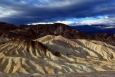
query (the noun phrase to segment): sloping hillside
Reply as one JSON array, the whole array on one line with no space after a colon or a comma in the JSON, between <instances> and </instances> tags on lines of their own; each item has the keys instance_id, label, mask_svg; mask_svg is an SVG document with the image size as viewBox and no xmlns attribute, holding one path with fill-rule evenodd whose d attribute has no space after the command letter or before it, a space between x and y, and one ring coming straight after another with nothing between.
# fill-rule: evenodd
<instances>
[{"instance_id":1,"label":"sloping hillside","mask_svg":"<svg viewBox=\"0 0 115 77\"><path fill-rule=\"evenodd\" d=\"M0 64L1 62L0 68L1 66L0 72L4 72L9 74L12 73L34 74L36 73L39 74L63 74L71 72L76 72L80 73L87 72L104 71L108 71L115 70L114 60L115 54L115 50L114 46L103 43L104 42L97 41L91 40L93 41L74 39L67 39L61 36L55 36L49 35L35 40L33 41L29 41L19 40L9 41L5 43L0 45ZM37 42L38 41L40 42Z\"/></svg>"},{"instance_id":2,"label":"sloping hillside","mask_svg":"<svg viewBox=\"0 0 115 77\"><path fill-rule=\"evenodd\" d=\"M59 24L39 25L33 25L29 26L25 25L21 26L10 25L6 23L2 23L2 25L0 31L0 76L6 76L6 77L11 75L15 76L26 75L36 75L55 74L63 74L64 76L68 73L73 73L71 72L78 73L86 74L89 73L94 72L94 73L102 71L107 72L111 71L115 71L115 48L114 43L115 45L115 39L114 35L111 35L106 33L98 34L94 34L94 35L83 32L78 31L68 26L63 24Z\"/></svg>"}]
</instances>

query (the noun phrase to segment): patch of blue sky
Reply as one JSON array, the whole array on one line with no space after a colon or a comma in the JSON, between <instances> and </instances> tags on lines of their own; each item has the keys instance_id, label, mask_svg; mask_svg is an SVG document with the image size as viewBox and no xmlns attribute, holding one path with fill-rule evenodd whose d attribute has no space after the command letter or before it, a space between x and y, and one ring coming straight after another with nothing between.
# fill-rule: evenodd
<instances>
[{"instance_id":1,"label":"patch of blue sky","mask_svg":"<svg viewBox=\"0 0 115 77\"><path fill-rule=\"evenodd\" d=\"M75 23L77 22L81 22L87 20L91 20L104 19L106 17L104 16L97 16L95 17L91 17L79 18L71 18L64 20L67 21L71 21Z\"/></svg>"}]
</instances>

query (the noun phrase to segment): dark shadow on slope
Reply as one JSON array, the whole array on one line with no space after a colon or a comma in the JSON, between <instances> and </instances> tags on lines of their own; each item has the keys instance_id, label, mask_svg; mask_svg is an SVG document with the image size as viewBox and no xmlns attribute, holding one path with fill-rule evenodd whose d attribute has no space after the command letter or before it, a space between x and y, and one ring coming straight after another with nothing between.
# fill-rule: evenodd
<instances>
[{"instance_id":1,"label":"dark shadow on slope","mask_svg":"<svg viewBox=\"0 0 115 77\"><path fill-rule=\"evenodd\" d=\"M75 42L84 48L85 48L93 52L98 56L100 60L101 60L105 59L101 56L103 55L101 55L95 51L87 47L81 42L77 40Z\"/></svg>"}]
</instances>

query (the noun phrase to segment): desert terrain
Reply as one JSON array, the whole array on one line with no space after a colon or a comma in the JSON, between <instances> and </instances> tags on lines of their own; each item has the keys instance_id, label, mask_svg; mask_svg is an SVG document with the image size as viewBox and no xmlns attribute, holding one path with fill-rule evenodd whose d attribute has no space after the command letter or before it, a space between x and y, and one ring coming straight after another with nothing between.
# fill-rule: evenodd
<instances>
[{"instance_id":1,"label":"desert terrain","mask_svg":"<svg viewBox=\"0 0 115 77\"><path fill-rule=\"evenodd\" d=\"M55 24L47 26L42 26L44 25L38 26L39 25L23 26L17 26L4 23L1 23L2 26L0 32L1 35L0 40L0 76L3 77L25 77L29 76L54 77L101 77L114 77L115 75L114 73L115 69L115 38L113 35L105 34L107 33L101 34L90 34L76 30L66 25L62 24Z\"/></svg>"}]
</instances>

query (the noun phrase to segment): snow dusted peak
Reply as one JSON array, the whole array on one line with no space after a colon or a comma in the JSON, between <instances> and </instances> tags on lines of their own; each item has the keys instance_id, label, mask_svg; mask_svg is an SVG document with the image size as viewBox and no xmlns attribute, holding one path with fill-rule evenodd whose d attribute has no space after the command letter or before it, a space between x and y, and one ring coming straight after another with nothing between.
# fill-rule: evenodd
<instances>
[{"instance_id":1,"label":"snow dusted peak","mask_svg":"<svg viewBox=\"0 0 115 77\"><path fill-rule=\"evenodd\" d=\"M95 28L104 29L110 29L115 28L115 26L94 26Z\"/></svg>"},{"instance_id":2,"label":"snow dusted peak","mask_svg":"<svg viewBox=\"0 0 115 77\"><path fill-rule=\"evenodd\" d=\"M115 26L106 26L105 29L115 28Z\"/></svg>"}]
</instances>

